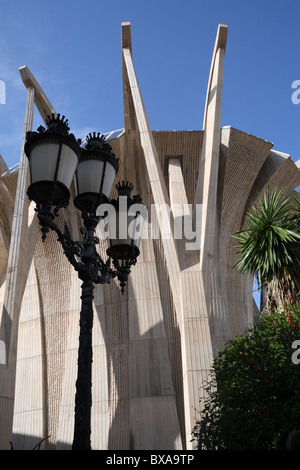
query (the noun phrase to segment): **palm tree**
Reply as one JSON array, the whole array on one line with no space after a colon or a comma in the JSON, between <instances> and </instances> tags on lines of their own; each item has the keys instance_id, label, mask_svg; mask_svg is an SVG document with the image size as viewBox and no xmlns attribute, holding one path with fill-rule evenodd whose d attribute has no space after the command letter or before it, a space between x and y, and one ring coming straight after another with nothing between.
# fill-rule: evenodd
<instances>
[{"instance_id":1,"label":"palm tree","mask_svg":"<svg viewBox=\"0 0 300 470\"><path fill-rule=\"evenodd\" d=\"M299 223L300 205L296 203L294 197L284 198L284 190L274 191L270 195L269 188L262 198L258 198L258 206L254 206L247 212L243 229L235 233L234 237L238 240L238 260L235 265L241 272L251 274L255 277L260 288L265 287L265 304L268 309L285 307L297 303L297 296L300 289L300 242Z\"/></svg>"}]
</instances>

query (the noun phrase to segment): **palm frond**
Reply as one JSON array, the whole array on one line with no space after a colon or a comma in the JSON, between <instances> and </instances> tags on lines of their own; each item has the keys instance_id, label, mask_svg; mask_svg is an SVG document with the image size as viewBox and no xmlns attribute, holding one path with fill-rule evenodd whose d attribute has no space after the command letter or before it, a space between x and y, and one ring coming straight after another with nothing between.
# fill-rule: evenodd
<instances>
[{"instance_id":1,"label":"palm frond","mask_svg":"<svg viewBox=\"0 0 300 470\"><path fill-rule=\"evenodd\" d=\"M276 280L276 286L283 285L289 277L289 289L293 283L296 290L300 285L300 203L297 199L297 205L292 196L284 198L284 190L270 192L269 187L262 197L258 197L258 201L257 205L251 207L246 214L244 228L232 235L238 242L236 247L238 259L234 267L241 271L255 276L260 286L265 283L274 283Z\"/></svg>"}]
</instances>

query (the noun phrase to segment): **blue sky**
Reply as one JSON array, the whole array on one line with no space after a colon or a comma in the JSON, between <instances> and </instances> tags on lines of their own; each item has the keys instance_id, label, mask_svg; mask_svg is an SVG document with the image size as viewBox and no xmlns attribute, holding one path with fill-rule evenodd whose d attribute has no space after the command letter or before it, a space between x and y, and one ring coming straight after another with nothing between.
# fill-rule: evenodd
<instances>
[{"instance_id":1,"label":"blue sky","mask_svg":"<svg viewBox=\"0 0 300 470\"><path fill-rule=\"evenodd\" d=\"M218 24L228 24L228 37L225 61L222 118L222 125L229 125L274 143L274 148L289 154L296 161L300 156L300 105L292 103L292 83L300 78L299 46L300 42L300 0L294 0L214 0L207 1L197 0L55 0L44 2L33 0L12 0L0 2L0 80L5 83L6 101L0 107L0 152L9 166L19 162L26 97L26 91L18 71L20 66L27 65L37 79L58 112L67 116L72 131L82 138L90 131L105 132L123 127L122 71L121 62L121 21L131 21L134 62L152 129L170 130L202 129L204 105L211 60ZM36 109L34 129L42 122Z\"/></svg>"}]
</instances>

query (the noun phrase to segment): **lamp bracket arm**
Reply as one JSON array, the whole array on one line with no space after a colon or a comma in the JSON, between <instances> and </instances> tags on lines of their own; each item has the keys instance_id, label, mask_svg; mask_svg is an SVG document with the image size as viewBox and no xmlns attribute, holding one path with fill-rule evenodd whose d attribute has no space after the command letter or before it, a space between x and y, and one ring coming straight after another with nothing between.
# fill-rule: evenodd
<instances>
[{"instance_id":1,"label":"lamp bracket arm","mask_svg":"<svg viewBox=\"0 0 300 470\"><path fill-rule=\"evenodd\" d=\"M84 240L81 242L72 240L67 224L65 223L63 233L60 229L54 222L51 227L56 233L59 241L67 258L78 273L79 278L84 281L86 280L90 280L96 284L106 284L110 282L110 280L116 277L116 271L112 270L110 266L110 257L105 263L99 254L93 249L94 254L93 259L83 262L77 260L77 257L80 258L86 254L86 246L88 245L89 239L86 231L84 227L81 228L81 232L84 236Z\"/></svg>"},{"instance_id":2,"label":"lamp bracket arm","mask_svg":"<svg viewBox=\"0 0 300 470\"><path fill-rule=\"evenodd\" d=\"M80 258L82 255L84 247L82 242L72 240L70 234L69 230L65 222L63 233L60 229L54 222L51 228L56 232L59 241L62 246L64 253L71 264L72 264L76 271L80 271L84 268L84 264L76 259L76 256Z\"/></svg>"},{"instance_id":3,"label":"lamp bracket arm","mask_svg":"<svg viewBox=\"0 0 300 470\"><path fill-rule=\"evenodd\" d=\"M117 271L113 270L110 265L111 260L109 257L105 263L102 258L97 254L95 262L95 265L97 269L97 271L101 273L101 275L98 275L96 280L95 283L100 284L105 284L109 283L111 279L115 278L117 275Z\"/></svg>"}]
</instances>

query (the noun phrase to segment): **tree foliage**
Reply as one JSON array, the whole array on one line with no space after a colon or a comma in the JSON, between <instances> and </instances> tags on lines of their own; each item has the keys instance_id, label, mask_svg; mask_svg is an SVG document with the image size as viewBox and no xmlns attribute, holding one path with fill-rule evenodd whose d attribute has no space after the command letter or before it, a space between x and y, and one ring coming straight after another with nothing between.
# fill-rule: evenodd
<instances>
[{"instance_id":1,"label":"tree foliage","mask_svg":"<svg viewBox=\"0 0 300 470\"><path fill-rule=\"evenodd\" d=\"M266 305L268 309L284 307L297 301L297 295L300 289L300 263L299 202L292 196L285 198L283 190L270 193L269 188L262 198L258 198L258 205L252 207L246 214L244 228L233 236L238 240L238 260L235 266L241 271L255 276L259 287L266 285Z\"/></svg>"},{"instance_id":2,"label":"tree foliage","mask_svg":"<svg viewBox=\"0 0 300 470\"><path fill-rule=\"evenodd\" d=\"M201 433L201 444L204 449L216 450L229 449L238 450L285 449L288 434L295 429L300 429L300 365L294 359L300 358L300 349L298 355L295 342L300 340L300 307L283 311L262 314L259 323L242 335L229 342L219 354L213 363L210 379L207 387L199 422L195 426L193 433L195 439L199 439ZM205 429L206 433L201 432Z\"/></svg>"}]
</instances>

